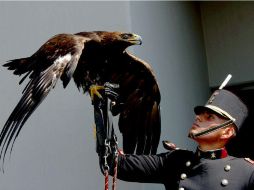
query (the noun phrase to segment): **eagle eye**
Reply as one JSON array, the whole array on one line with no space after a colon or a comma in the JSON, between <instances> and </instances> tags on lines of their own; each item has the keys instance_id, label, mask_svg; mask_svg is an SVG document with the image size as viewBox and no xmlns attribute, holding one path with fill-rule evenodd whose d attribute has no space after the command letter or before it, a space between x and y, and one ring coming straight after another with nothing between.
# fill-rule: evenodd
<instances>
[{"instance_id":1,"label":"eagle eye","mask_svg":"<svg viewBox=\"0 0 254 190\"><path fill-rule=\"evenodd\" d=\"M131 37L132 35L133 34L128 34L126 33L121 35L122 39L127 39Z\"/></svg>"}]
</instances>

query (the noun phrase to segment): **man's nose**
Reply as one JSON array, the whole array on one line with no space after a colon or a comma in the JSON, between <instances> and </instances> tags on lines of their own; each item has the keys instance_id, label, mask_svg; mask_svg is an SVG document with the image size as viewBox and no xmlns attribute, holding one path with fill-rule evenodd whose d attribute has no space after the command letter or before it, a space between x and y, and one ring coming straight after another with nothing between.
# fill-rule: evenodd
<instances>
[{"instance_id":1,"label":"man's nose","mask_svg":"<svg viewBox=\"0 0 254 190\"><path fill-rule=\"evenodd\" d=\"M202 119L200 115L196 115L195 117L195 121L197 121L201 122L202 120Z\"/></svg>"}]
</instances>

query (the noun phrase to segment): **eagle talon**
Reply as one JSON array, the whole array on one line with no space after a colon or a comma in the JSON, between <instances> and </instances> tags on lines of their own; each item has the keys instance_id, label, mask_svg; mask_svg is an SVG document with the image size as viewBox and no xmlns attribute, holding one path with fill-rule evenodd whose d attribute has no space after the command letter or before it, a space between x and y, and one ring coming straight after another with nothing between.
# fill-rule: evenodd
<instances>
[{"instance_id":1,"label":"eagle talon","mask_svg":"<svg viewBox=\"0 0 254 190\"><path fill-rule=\"evenodd\" d=\"M94 101L95 96L96 96L101 99L103 98L100 92L98 91L101 90L105 89L105 87L104 86L96 85L91 85L89 89L92 102Z\"/></svg>"}]
</instances>

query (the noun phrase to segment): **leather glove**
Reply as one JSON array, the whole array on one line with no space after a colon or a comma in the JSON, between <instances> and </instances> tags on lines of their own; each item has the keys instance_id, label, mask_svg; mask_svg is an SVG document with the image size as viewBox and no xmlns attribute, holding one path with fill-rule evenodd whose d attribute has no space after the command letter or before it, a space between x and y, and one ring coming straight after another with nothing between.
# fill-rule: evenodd
<instances>
[{"instance_id":1,"label":"leather glove","mask_svg":"<svg viewBox=\"0 0 254 190\"><path fill-rule=\"evenodd\" d=\"M107 103L105 99L98 98L96 97L93 103L94 107L94 117L96 128L96 152L100 155L104 154L105 148L106 133L107 131L106 126L107 128L105 121L106 123L105 117L106 119L106 113L107 109L106 104Z\"/></svg>"},{"instance_id":2,"label":"leather glove","mask_svg":"<svg viewBox=\"0 0 254 190\"><path fill-rule=\"evenodd\" d=\"M123 109L124 103L121 102L121 99L119 95L119 91L120 89L118 84L115 84L106 82L104 85L105 89L105 96L107 96L111 101L110 109L113 116L115 116L119 114Z\"/></svg>"},{"instance_id":3,"label":"leather glove","mask_svg":"<svg viewBox=\"0 0 254 190\"><path fill-rule=\"evenodd\" d=\"M118 90L119 92L119 85L106 82L104 85L104 89L100 93L102 96L102 98L95 96L93 101L94 111L94 116L96 128L96 150L98 154L104 154L105 152L105 142L107 135L107 108L107 99L108 97L111 101L110 109L112 113L112 115L117 115L119 112L119 107L118 103L119 97Z\"/></svg>"},{"instance_id":4,"label":"leather glove","mask_svg":"<svg viewBox=\"0 0 254 190\"><path fill-rule=\"evenodd\" d=\"M120 111L121 104L117 103L119 100L119 95L118 93L119 89L119 85L109 83L105 83L104 87L105 87L103 91L101 92L102 98L100 98L96 96L94 99L93 103L92 103L94 107L94 116L96 128L96 152L98 153L100 164L101 171L104 173L106 168L109 172L114 163L114 154L116 151L116 137L114 134L113 127L108 127L108 99L112 100L111 101L110 109L112 113L112 115L117 115Z\"/></svg>"}]
</instances>

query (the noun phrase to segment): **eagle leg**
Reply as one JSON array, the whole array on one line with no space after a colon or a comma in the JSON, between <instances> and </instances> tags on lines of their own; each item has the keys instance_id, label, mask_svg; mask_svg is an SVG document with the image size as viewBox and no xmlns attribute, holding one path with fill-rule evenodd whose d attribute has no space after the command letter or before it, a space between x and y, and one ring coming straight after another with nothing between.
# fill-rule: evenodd
<instances>
[{"instance_id":1,"label":"eagle leg","mask_svg":"<svg viewBox=\"0 0 254 190\"><path fill-rule=\"evenodd\" d=\"M91 85L89 89L90 94L92 102L94 101L95 96L96 96L101 99L102 98L103 98L100 92L98 91L101 90L105 89L105 87L104 86L96 85Z\"/></svg>"}]
</instances>

